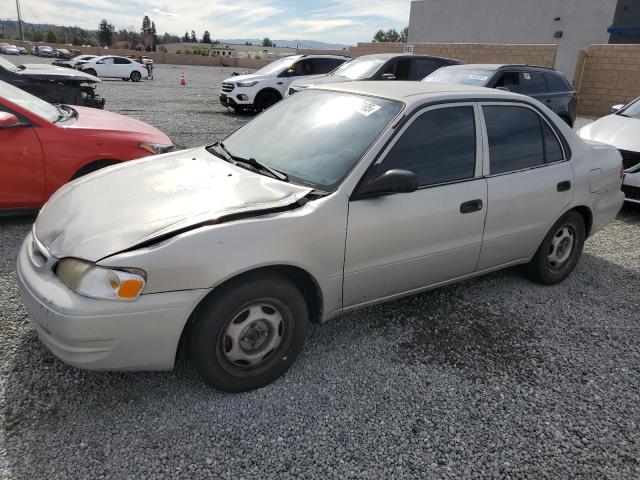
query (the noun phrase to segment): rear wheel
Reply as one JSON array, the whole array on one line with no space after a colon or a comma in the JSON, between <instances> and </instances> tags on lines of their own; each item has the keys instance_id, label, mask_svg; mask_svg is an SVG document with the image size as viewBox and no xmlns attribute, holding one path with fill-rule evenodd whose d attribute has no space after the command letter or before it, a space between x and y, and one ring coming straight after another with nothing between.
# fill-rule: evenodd
<instances>
[{"instance_id":1,"label":"rear wheel","mask_svg":"<svg viewBox=\"0 0 640 480\"><path fill-rule=\"evenodd\" d=\"M106 167L118 164L120 162L113 160L99 160L84 166L74 174L71 180L74 180L81 177L99 170Z\"/></svg>"},{"instance_id":2,"label":"rear wheel","mask_svg":"<svg viewBox=\"0 0 640 480\"><path fill-rule=\"evenodd\" d=\"M584 245L586 234L584 219L579 213L573 211L566 214L555 223L546 236L533 258L524 268L526 274L532 279L540 283L550 285L560 283L572 272L580 258Z\"/></svg>"},{"instance_id":3,"label":"rear wheel","mask_svg":"<svg viewBox=\"0 0 640 480\"><path fill-rule=\"evenodd\" d=\"M137 71L133 71L130 75L130 79L134 82L138 82L140 81L142 77L141 73Z\"/></svg>"},{"instance_id":4,"label":"rear wheel","mask_svg":"<svg viewBox=\"0 0 640 480\"><path fill-rule=\"evenodd\" d=\"M281 98L279 94L273 91L264 91L259 93L256 99L255 104L255 109L260 112L267 109L277 103Z\"/></svg>"},{"instance_id":5,"label":"rear wheel","mask_svg":"<svg viewBox=\"0 0 640 480\"><path fill-rule=\"evenodd\" d=\"M97 76L97 74L95 70L90 68L89 69L85 69L84 72L88 74L93 76Z\"/></svg>"},{"instance_id":6,"label":"rear wheel","mask_svg":"<svg viewBox=\"0 0 640 480\"><path fill-rule=\"evenodd\" d=\"M267 385L285 373L297 358L303 347L308 320L307 305L300 291L287 279L277 274L258 274L224 286L200 305L197 310L190 342L190 354L200 375L205 382L220 390L231 392L247 391Z\"/></svg>"}]
</instances>

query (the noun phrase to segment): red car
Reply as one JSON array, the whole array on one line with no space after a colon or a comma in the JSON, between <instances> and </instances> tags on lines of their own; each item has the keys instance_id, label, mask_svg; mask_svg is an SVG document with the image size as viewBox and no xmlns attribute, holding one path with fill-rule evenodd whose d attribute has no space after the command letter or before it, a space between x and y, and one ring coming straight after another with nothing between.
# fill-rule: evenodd
<instances>
[{"instance_id":1,"label":"red car","mask_svg":"<svg viewBox=\"0 0 640 480\"><path fill-rule=\"evenodd\" d=\"M159 130L141 121L102 110L75 106L53 105L0 80L0 211L15 211L40 208L56 190L68 181L110 165L151 155L172 151L174 147L170 139Z\"/></svg>"}]
</instances>

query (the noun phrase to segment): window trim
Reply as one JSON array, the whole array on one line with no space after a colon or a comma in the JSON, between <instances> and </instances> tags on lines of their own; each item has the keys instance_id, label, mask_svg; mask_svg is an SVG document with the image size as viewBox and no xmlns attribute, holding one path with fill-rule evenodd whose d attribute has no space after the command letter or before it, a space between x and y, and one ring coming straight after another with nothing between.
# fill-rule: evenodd
<instances>
[{"instance_id":1,"label":"window trim","mask_svg":"<svg viewBox=\"0 0 640 480\"><path fill-rule=\"evenodd\" d=\"M476 150L474 176L469 178L418 186L418 190L477 180L483 177L482 169L484 148L483 143L482 130L480 129L479 118L482 114L477 103L472 101L464 102L450 102L424 106L414 111L409 119L396 132L394 137L383 149L379 154L377 158L369 167L361 179L354 193L358 190L360 184L373 168L383 163L392 149L412 124L424 114L433 111L446 108L471 107L473 110L476 144Z\"/></svg>"},{"instance_id":2,"label":"window trim","mask_svg":"<svg viewBox=\"0 0 640 480\"><path fill-rule=\"evenodd\" d=\"M484 157L483 170L483 177L491 178L541 168L566 162L570 160L565 148L565 144L560 137L556 129L552 123L534 107L526 103L520 102L488 101L484 102L478 102L481 112L481 119L482 125L484 146L486 153ZM557 161L520 169L505 172L490 174L491 153L490 155L488 133L485 120L483 106L496 106L520 108L526 108L534 112L541 120L545 122L555 136L562 150L563 159ZM543 144L543 151L546 159L546 149L544 145L544 138L541 131L541 136Z\"/></svg>"}]
</instances>

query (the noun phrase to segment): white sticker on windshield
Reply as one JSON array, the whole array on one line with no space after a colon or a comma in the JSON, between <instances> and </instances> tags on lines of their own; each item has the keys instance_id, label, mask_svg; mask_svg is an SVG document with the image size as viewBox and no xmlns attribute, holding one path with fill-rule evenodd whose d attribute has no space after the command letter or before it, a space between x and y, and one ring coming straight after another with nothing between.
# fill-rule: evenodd
<instances>
[{"instance_id":1,"label":"white sticker on windshield","mask_svg":"<svg viewBox=\"0 0 640 480\"><path fill-rule=\"evenodd\" d=\"M523 75L526 80L531 80L531 77L529 73L528 72L524 72Z\"/></svg>"},{"instance_id":2,"label":"white sticker on windshield","mask_svg":"<svg viewBox=\"0 0 640 480\"><path fill-rule=\"evenodd\" d=\"M469 79L474 80L482 81L486 81L488 78L488 76L477 75L471 74L470 76L469 74Z\"/></svg>"},{"instance_id":3,"label":"white sticker on windshield","mask_svg":"<svg viewBox=\"0 0 640 480\"><path fill-rule=\"evenodd\" d=\"M360 103L360 104L356 109L356 111L367 117L374 113L382 107L380 106L364 100Z\"/></svg>"}]
</instances>

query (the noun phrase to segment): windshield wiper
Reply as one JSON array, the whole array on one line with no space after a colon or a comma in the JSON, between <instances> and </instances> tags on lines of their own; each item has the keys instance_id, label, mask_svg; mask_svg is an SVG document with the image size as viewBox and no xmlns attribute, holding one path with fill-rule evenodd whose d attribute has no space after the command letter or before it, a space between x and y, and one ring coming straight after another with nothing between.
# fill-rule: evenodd
<instances>
[{"instance_id":1,"label":"windshield wiper","mask_svg":"<svg viewBox=\"0 0 640 480\"><path fill-rule=\"evenodd\" d=\"M216 155L232 164L237 165L240 163L248 165L257 170L268 173L273 177L282 181L288 182L288 176L284 173L260 163L253 158L247 159L233 155L225 146L222 142L218 142L210 147Z\"/></svg>"}]
</instances>

